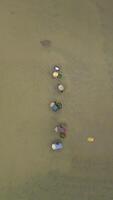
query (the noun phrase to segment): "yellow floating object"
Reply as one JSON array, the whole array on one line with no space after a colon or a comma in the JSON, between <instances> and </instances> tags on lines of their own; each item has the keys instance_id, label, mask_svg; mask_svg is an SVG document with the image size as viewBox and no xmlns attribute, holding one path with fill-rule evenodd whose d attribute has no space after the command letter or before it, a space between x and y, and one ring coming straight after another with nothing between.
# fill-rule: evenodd
<instances>
[{"instance_id":1,"label":"yellow floating object","mask_svg":"<svg viewBox=\"0 0 113 200\"><path fill-rule=\"evenodd\" d=\"M53 77L56 78L58 77L59 73L57 72L53 72Z\"/></svg>"},{"instance_id":2,"label":"yellow floating object","mask_svg":"<svg viewBox=\"0 0 113 200\"><path fill-rule=\"evenodd\" d=\"M90 142L94 142L94 137L88 137L87 141L88 139L88 142L92 143Z\"/></svg>"}]
</instances>

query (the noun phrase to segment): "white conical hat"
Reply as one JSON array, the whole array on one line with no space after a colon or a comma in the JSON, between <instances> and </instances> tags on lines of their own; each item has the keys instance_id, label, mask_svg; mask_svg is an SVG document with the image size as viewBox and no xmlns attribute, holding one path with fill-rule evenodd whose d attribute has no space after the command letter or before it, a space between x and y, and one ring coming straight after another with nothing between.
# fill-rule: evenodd
<instances>
[{"instance_id":1,"label":"white conical hat","mask_svg":"<svg viewBox=\"0 0 113 200\"><path fill-rule=\"evenodd\" d=\"M56 148L55 144L52 144L52 149L55 150Z\"/></svg>"},{"instance_id":2,"label":"white conical hat","mask_svg":"<svg viewBox=\"0 0 113 200\"><path fill-rule=\"evenodd\" d=\"M54 132L58 132L58 127L56 126L54 130L56 131Z\"/></svg>"},{"instance_id":3,"label":"white conical hat","mask_svg":"<svg viewBox=\"0 0 113 200\"><path fill-rule=\"evenodd\" d=\"M55 65L54 68L55 71L59 71L60 69L60 67Z\"/></svg>"},{"instance_id":4,"label":"white conical hat","mask_svg":"<svg viewBox=\"0 0 113 200\"><path fill-rule=\"evenodd\" d=\"M54 102L51 102L50 105L51 109L55 104Z\"/></svg>"},{"instance_id":5,"label":"white conical hat","mask_svg":"<svg viewBox=\"0 0 113 200\"><path fill-rule=\"evenodd\" d=\"M64 87L61 83L59 86L58 84L58 89L61 91L65 90L64 89Z\"/></svg>"}]
</instances>

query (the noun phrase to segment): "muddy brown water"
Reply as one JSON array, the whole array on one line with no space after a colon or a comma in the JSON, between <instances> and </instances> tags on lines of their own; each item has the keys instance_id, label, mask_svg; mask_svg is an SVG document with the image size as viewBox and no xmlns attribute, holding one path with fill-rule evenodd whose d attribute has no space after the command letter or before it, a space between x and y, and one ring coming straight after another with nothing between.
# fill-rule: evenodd
<instances>
[{"instance_id":1,"label":"muddy brown water","mask_svg":"<svg viewBox=\"0 0 113 200\"><path fill-rule=\"evenodd\" d=\"M55 1L49 0L44 1L40 0L19 0L1 1L0 2L0 200L40 200L44 199L48 200L52 199L57 200L86 200L90 199L95 200L113 200L113 44L113 1L79 0L72 0L68 1L60 0ZM53 139L57 138L53 130L54 126L60 121L68 124L68 135L64 143L64 148L62 152L57 153L50 150L50 145ZM57 93L56 86L57 82L51 78L51 67L55 64L61 64L63 73L62 81L66 89L62 96ZM49 102L55 99L62 101L63 105L63 109L57 113L52 113L49 108ZM90 144L86 141L89 136L95 137L95 142Z\"/></svg>"}]
</instances>

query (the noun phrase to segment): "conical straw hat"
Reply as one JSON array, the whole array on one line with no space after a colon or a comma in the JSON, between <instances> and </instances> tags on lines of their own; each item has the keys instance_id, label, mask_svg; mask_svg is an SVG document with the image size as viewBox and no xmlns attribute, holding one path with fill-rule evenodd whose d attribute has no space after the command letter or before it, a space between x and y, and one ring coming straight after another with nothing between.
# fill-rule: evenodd
<instances>
[{"instance_id":1,"label":"conical straw hat","mask_svg":"<svg viewBox=\"0 0 113 200\"><path fill-rule=\"evenodd\" d=\"M61 83L59 86L58 84L58 89L61 91L65 90L64 89L64 87Z\"/></svg>"},{"instance_id":2,"label":"conical straw hat","mask_svg":"<svg viewBox=\"0 0 113 200\"><path fill-rule=\"evenodd\" d=\"M53 77L56 78L57 78L59 74L57 73L59 72L53 72Z\"/></svg>"},{"instance_id":3,"label":"conical straw hat","mask_svg":"<svg viewBox=\"0 0 113 200\"><path fill-rule=\"evenodd\" d=\"M88 137L87 141L88 139L88 143L89 141L90 143L94 142L94 137Z\"/></svg>"},{"instance_id":4,"label":"conical straw hat","mask_svg":"<svg viewBox=\"0 0 113 200\"><path fill-rule=\"evenodd\" d=\"M54 68L55 71L60 71L60 67L55 65Z\"/></svg>"},{"instance_id":5,"label":"conical straw hat","mask_svg":"<svg viewBox=\"0 0 113 200\"><path fill-rule=\"evenodd\" d=\"M55 150L56 148L55 144L52 144L52 149Z\"/></svg>"},{"instance_id":6,"label":"conical straw hat","mask_svg":"<svg viewBox=\"0 0 113 200\"><path fill-rule=\"evenodd\" d=\"M51 102L50 105L51 109L55 104L54 102Z\"/></svg>"}]
</instances>

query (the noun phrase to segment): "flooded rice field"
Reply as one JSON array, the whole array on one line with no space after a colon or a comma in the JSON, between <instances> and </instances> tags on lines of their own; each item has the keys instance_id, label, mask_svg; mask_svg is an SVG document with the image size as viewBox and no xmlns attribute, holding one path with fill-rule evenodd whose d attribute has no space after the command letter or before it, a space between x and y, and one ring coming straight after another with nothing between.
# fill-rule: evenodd
<instances>
[{"instance_id":1,"label":"flooded rice field","mask_svg":"<svg viewBox=\"0 0 113 200\"><path fill-rule=\"evenodd\" d=\"M59 0L55 1L49 0L44 1L42 0L9 0L1 0L0 3L0 161L0 200L40 200L44 199L49 200L53 198L56 200L86 200L90 199L95 200L113 200L113 107L113 21L113 1L81 0ZM53 152L50 147L53 140L57 138L53 128L60 122L65 122L68 127L68 132L64 142L64 149L60 152ZM58 82L52 78L51 73L53 64L61 64L63 73L62 82L65 86L65 90L63 94L59 94L56 88ZM61 111L55 113L50 110L49 103L53 100L62 101L63 107ZM88 143L87 137L95 137L94 143Z\"/></svg>"}]
</instances>

